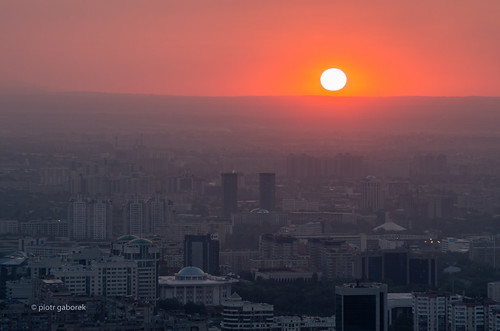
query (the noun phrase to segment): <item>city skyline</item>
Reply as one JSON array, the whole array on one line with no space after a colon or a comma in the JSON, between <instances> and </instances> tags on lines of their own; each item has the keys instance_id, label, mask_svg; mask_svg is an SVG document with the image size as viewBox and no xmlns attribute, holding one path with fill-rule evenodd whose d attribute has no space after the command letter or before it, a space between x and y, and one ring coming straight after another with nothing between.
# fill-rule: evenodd
<instances>
[{"instance_id":1,"label":"city skyline","mask_svg":"<svg viewBox=\"0 0 500 331\"><path fill-rule=\"evenodd\" d=\"M367 1L297 0L216 1L52 0L0 0L0 299L0 320L8 329L129 330L145 329L258 330L460 330L500 330L500 84L499 1L458 0L407 2L396 0Z\"/></svg>"}]
</instances>

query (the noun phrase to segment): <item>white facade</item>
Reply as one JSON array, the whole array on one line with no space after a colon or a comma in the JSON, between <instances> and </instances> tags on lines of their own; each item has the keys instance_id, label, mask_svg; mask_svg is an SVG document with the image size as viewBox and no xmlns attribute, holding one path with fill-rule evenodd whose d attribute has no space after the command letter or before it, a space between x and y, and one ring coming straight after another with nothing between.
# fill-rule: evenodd
<instances>
[{"instance_id":1,"label":"white facade","mask_svg":"<svg viewBox=\"0 0 500 331\"><path fill-rule=\"evenodd\" d=\"M98 281L98 275L96 271L82 265L76 264L74 265L65 265L58 268L52 270L52 273L56 279L58 279L62 281L66 287L72 294L79 295L96 294L96 286L100 287Z\"/></svg>"},{"instance_id":2,"label":"white facade","mask_svg":"<svg viewBox=\"0 0 500 331\"><path fill-rule=\"evenodd\" d=\"M57 268L53 268L51 272L55 278L63 281L66 287L72 294L79 295L102 296L111 297L120 296L124 296L136 297L137 289L137 263L133 261L128 261L120 257L110 257L97 261L92 261L91 265L85 266L78 264L64 265Z\"/></svg>"},{"instance_id":3,"label":"white facade","mask_svg":"<svg viewBox=\"0 0 500 331\"><path fill-rule=\"evenodd\" d=\"M123 250L120 254L127 260L131 260L137 262L137 298L143 300L157 300L158 296L157 290L158 288L158 275L159 248L157 245L146 239L139 238L130 241L123 245Z\"/></svg>"},{"instance_id":4,"label":"white facade","mask_svg":"<svg viewBox=\"0 0 500 331\"><path fill-rule=\"evenodd\" d=\"M244 330L270 330L274 323L274 308L272 305L264 303L255 303L244 301L235 293L231 297L222 302L223 308L221 327L221 331Z\"/></svg>"},{"instance_id":5,"label":"white facade","mask_svg":"<svg viewBox=\"0 0 500 331\"><path fill-rule=\"evenodd\" d=\"M190 302L207 306L214 306L221 305L223 301L228 297L231 292L231 285L237 282L237 280L213 276L203 272L201 269L194 267L185 267L173 276L159 276L159 293L160 299L175 299L183 304Z\"/></svg>"},{"instance_id":6,"label":"white facade","mask_svg":"<svg viewBox=\"0 0 500 331\"><path fill-rule=\"evenodd\" d=\"M414 330L417 331L422 331L433 330L438 331L442 330L444 331L448 330L448 325L451 325L451 317L452 303L460 301L462 297L461 296L443 292L431 292L427 293L413 293L413 308Z\"/></svg>"},{"instance_id":7,"label":"white facade","mask_svg":"<svg viewBox=\"0 0 500 331\"><path fill-rule=\"evenodd\" d=\"M484 330L490 330L498 328L496 323L490 327L490 321L493 321L493 309L498 309L500 306L495 304L491 301L483 299L463 299L463 301L453 303L451 313L451 330L454 331L471 330L475 331Z\"/></svg>"},{"instance_id":8,"label":"white facade","mask_svg":"<svg viewBox=\"0 0 500 331\"><path fill-rule=\"evenodd\" d=\"M500 305L493 305L489 307L488 312L488 319L489 325L488 330L491 331L500 331Z\"/></svg>"},{"instance_id":9,"label":"white facade","mask_svg":"<svg viewBox=\"0 0 500 331\"><path fill-rule=\"evenodd\" d=\"M137 287L138 269L136 261L128 261L120 257L109 257L92 263L92 267L96 270L102 279L100 283L103 287L99 294L107 297L126 296L134 296L137 291Z\"/></svg>"}]
</instances>

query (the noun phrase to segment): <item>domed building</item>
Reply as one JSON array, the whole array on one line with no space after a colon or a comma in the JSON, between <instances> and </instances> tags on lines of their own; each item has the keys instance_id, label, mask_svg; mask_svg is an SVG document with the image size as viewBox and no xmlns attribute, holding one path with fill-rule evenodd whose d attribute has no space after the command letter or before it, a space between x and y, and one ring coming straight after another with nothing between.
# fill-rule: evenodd
<instances>
[{"instance_id":1,"label":"domed building","mask_svg":"<svg viewBox=\"0 0 500 331\"><path fill-rule=\"evenodd\" d=\"M183 268L173 276L159 276L159 294L160 300L167 299L175 299L183 304L190 302L207 306L216 306L221 305L223 301L231 294L231 285L239 281L226 277L220 277L211 275L196 267L190 266Z\"/></svg>"}]
</instances>

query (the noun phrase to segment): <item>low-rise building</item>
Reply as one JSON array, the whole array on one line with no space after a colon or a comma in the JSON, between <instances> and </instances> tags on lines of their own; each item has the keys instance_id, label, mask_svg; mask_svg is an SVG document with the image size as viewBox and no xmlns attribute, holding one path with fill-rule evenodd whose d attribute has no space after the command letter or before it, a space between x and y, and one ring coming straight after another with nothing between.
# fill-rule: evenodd
<instances>
[{"instance_id":1,"label":"low-rise building","mask_svg":"<svg viewBox=\"0 0 500 331\"><path fill-rule=\"evenodd\" d=\"M254 303L247 301L243 301L239 295L234 293L227 299L222 302L223 309L221 327L221 331L246 330L271 330L274 323L274 306L266 303Z\"/></svg>"},{"instance_id":2,"label":"low-rise building","mask_svg":"<svg viewBox=\"0 0 500 331\"><path fill-rule=\"evenodd\" d=\"M173 276L160 276L158 280L159 284L159 294L160 300L165 299L175 299L184 304L191 302L198 304L202 304L206 306L216 306L221 304L231 293L231 285L239 281L232 278L213 276L206 273L196 267L189 266L182 269Z\"/></svg>"}]
</instances>

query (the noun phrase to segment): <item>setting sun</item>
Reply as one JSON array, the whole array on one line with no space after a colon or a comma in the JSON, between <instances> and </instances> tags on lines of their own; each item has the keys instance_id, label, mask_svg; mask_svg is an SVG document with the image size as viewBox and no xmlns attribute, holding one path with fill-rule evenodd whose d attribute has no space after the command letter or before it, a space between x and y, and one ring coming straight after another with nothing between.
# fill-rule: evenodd
<instances>
[{"instance_id":1,"label":"setting sun","mask_svg":"<svg viewBox=\"0 0 500 331\"><path fill-rule=\"evenodd\" d=\"M347 79L346 75L342 70L335 68L331 68L326 70L322 73L320 81L324 89L331 91L337 91L342 89L346 85Z\"/></svg>"}]
</instances>

